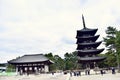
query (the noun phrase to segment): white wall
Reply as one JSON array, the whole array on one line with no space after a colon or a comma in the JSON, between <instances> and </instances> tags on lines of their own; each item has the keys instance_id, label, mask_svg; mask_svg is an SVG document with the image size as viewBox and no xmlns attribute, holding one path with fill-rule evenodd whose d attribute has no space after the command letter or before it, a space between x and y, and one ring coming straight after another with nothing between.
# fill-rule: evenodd
<instances>
[{"instance_id":1,"label":"white wall","mask_svg":"<svg viewBox=\"0 0 120 80\"><path fill-rule=\"evenodd\" d=\"M45 65L44 69L45 67L45 72L49 72L49 67L50 66L46 65Z\"/></svg>"}]
</instances>

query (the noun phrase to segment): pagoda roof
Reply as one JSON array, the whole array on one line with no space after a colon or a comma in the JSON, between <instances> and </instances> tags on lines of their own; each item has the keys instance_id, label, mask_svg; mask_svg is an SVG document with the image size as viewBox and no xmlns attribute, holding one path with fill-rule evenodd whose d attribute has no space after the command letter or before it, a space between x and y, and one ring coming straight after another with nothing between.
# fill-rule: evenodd
<instances>
[{"instance_id":1,"label":"pagoda roof","mask_svg":"<svg viewBox=\"0 0 120 80\"><path fill-rule=\"evenodd\" d=\"M83 46L88 46L93 45L91 46L99 44L103 41L98 41L100 42L95 42L83 43L78 43L78 45Z\"/></svg>"},{"instance_id":2,"label":"pagoda roof","mask_svg":"<svg viewBox=\"0 0 120 80\"><path fill-rule=\"evenodd\" d=\"M100 35L95 35L97 36L86 36L88 37L84 36L80 37L79 36L75 37L77 38L77 42L75 43L83 43L84 41L89 40L95 42L97 40Z\"/></svg>"},{"instance_id":3,"label":"pagoda roof","mask_svg":"<svg viewBox=\"0 0 120 80\"><path fill-rule=\"evenodd\" d=\"M96 35L94 36L79 36L81 37L77 36L76 37L76 38L81 39L92 39L96 37L99 37L101 35Z\"/></svg>"},{"instance_id":4,"label":"pagoda roof","mask_svg":"<svg viewBox=\"0 0 120 80\"><path fill-rule=\"evenodd\" d=\"M77 35L85 34L94 35L98 29L91 29L86 27L85 22L84 16L82 15L83 27L83 29L79 30L77 30Z\"/></svg>"},{"instance_id":5,"label":"pagoda roof","mask_svg":"<svg viewBox=\"0 0 120 80\"><path fill-rule=\"evenodd\" d=\"M96 42L86 43L77 43L78 45L77 50L82 49L89 47L97 48L102 42L101 40L100 42Z\"/></svg>"},{"instance_id":6,"label":"pagoda roof","mask_svg":"<svg viewBox=\"0 0 120 80\"><path fill-rule=\"evenodd\" d=\"M101 49L97 49L87 50L78 50L78 54L79 56L82 55L83 56L89 54L97 54L101 53L104 49L105 48Z\"/></svg>"},{"instance_id":7,"label":"pagoda roof","mask_svg":"<svg viewBox=\"0 0 120 80\"><path fill-rule=\"evenodd\" d=\"M52 63L54 63L42 54L31 54L29 55L25 55L12 60L8 61L8 63L13 64L19 64L22 63L20 64L27 63L38 63L47 62L51 64Z\"/></svg>"},{"instance_id":8,"label":"pagoda roof","mask_svg":"<svg viewBox=\"0 0 120 80\"><path fill-rule=\"evenodd\" d=\"M91 35L92 36L96 34L94 33L96 33L98 29L94 29L84 28L80 30L77 30L77 36L81 37L82 36L87 35L85 36Z\"/></svg>"},{"instance_id":9,"label":"pagoda roof","mask_svg":"<svg viewBox=\"0 0 120 80\"><path fill-rule=\"evenodd\" d=\"M79 32L84 32L82 33L89 32L93 32L99 30L97 29L92 29L88 28L84 28L80 30L76 30Z\"/></svg>"},{"instance_id":10,"label":"pagoda roof","mask_svg":"<svg viewBox=\"0 0 120 80\"><path fill-rule=\"evenodd\" d=\"M84 17L82 14L83 27L83 29L79 30L77 30L77 36L82 36L86 34L89 35L95 35L95 33L96 33L98 29L91 29L86 27Z\"/></svg>"},{"instance_id":11,"label":"pagoda roof","mask_svg":"<svg viewBox=\"0 0 120 80\"><path fill-rule=\"evenodd\" d=\"M93 56L95 57L78 57L78 61L81 62L95 62L100 61L105 59L107 57L99 57Z\"/></svg>"}]
</instances>

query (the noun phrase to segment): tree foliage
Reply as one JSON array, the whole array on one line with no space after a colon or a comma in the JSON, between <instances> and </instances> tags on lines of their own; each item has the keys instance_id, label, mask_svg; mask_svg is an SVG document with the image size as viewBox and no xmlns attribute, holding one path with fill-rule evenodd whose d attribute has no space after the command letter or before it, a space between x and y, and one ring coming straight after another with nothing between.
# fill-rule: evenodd
<instances>
[{"instance_id":1,"label":"tree foliage","mask_svg":"<svg viewBox=\"0 0 120 80\"><path fill-rule=\"evenodd\" d=\"M53 56L52 53L45 54L45 56L49 58L50 60L54 61L54 65L53 63L50 67L51 72L52 71L59 70L70 70L77 69L79 65L78 66L77 59L77 52L74 52L70 53L65 53L63 60L60 56L56 55Z\"/></svg>"},{"instance_id":2,"label":"tree foliage","mask_svg":"<svg viewBox=\"0 0 120 80\"><path fill-rule=\"evenodd\" d=\"M103 54L99 54L99 56L105 56L107 58L105 60L98 63L99 67L102 68L114 67L118 64L116 62L116 58L115 54L111 51L106 52L108 53Z\"/></svg>"},{"instance_id":3,"label":"tree foliage","mask_svg":"<svg viewBox=\"0 0 120 80\"><path fill-rule=\"evenodd\" d=\"M77 64L77 52L73 52L71 53L67 53L64 55L65 59L64 57L65 65L65 70L70 70L77 69L78 64L77 66L78 62Z\"/></svg>"},{"instance_id":4,"label":"tree foliage","mask_svg":"<svg viewBox=\"0 0 120 80\"><path fill-rule=\"evenodd\" d=\"M104 38L104 40L105 44L108 49L113 49L115 47L115 43L116 33L117 32L116 28L114 28L110 26L109 26L106 31L107 36Z\"/></svg>"},{"instance_id":5,"label":"tree foliage","mask_svg":"<svg viewBox=\"0 0 120 80\"><path fill-rule=\"evenodd\" d=\"M120 56L119 53L120 55L120 30L119 32L116 28L109 26L106 31L107 36L104 38L104 41L106 46L108 50L109 51L105 54L107 57L106 62L108 66L119 66L119 64L120 60L119 62L120 58L119 60Z\"/></svg>"},{"instance_id":6,"label":"tree foliage","mask_svg":"<svg viewBox=\"0 0 120 80\"><path fill-rule=\"evenodd\" d=\"M7 65L7 70L5 71L10 72L15 72L15 66L10 64Z\"/></svg>"}]
</instances>

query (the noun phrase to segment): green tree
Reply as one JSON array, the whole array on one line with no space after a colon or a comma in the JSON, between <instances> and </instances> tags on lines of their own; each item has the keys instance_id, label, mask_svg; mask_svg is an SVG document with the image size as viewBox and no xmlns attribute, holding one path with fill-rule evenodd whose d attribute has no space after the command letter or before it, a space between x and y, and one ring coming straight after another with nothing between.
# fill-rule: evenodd
<instances>
[{"instance_id":1,"label":"green tree","mask_svg":"<svg viewBox=\"0 0 120 80\"><path fill-rule=\"evenodd\" d=\"M116 58L115 54L111 51L106 52L108 53L103 54L99 54L99 56L103 56L107 58L105 60L98 63L99 65L99 67L103 68L107 68L113 66L111 67L115 67L117 65Z\"/></svg>"},{"instance_id":2,"label":"green tree","mask_svg":"<svg viewBox=\"0 0 120 80\"><path fill-rule=\"evenodd\" d=\"M120 62L119 64L120 60L119 62L120 58L119 60L120 55L119 57L120 51L120 31L116 30L116 28L109 26L106 31L107 36L104 38L104 40L105 44L108 49L108 53L110 51L115 54L116 58L117 58L116 63L117 61L118 71L120 71L120 64L119 66Z\"/></svg>"},{"instance_id":3,"label":"green tree","mask_svg":"<svg viewBox=\"0 0 120 80\"><path fill-rule=\"evenodd\" d=\"M120 31L118 31L116 32L115 45L116 52L117 62L118 68L118 72L120 72Z\"/></svg>"},{"instance_id":4,"label":"green tree","mask_svg":"<svg viewBox=\"0 0 120 80\"><path fill-rule=\"evenodd\" d=\"M60 56L56 55L54 57L55 60L56 70L63 70L64 68L64 61Z\"/></svg>"},{"instance_id":5,"label":"green tree","mask_svg":"<svg viewBox=\"0 0 120 80\"><path fill-rule=\"evenodd\" d=\"M49 53L44 55L54 62L54 64L50 65L50 71L63 70L64 68L64 61L60 56L56 55L52 56L54 55L51 53Z\"/></svg>"},{"instance_id":6,"label":"green tree","mask_svg":"<svg viewBox=\"0 0 120 80\"><path fill-rule=\"evenodd\" d=\"M45 54L45 56L54 62L55 62L55 61L54 57L52 53L47 53L49 54ZM56 68L55 64L51 64L49 68L51 70L49 71L54 71Z\"/></svg>"},{"instance_id":7,"label":"green tree","mask_svg":"<svg viewBox=\"0 0 120 80\"><path fill-rule=\"evenodd\" d=\"M64 55L65 59L64 57L65 65L65 70L70 70L77 69L78 68L77 57L77 52L73 52L71 53L67 53Z\"/></svg>"},{"instance_id":8,"label":"green tree","mask_svg":"<svg viewBox=\"0 0 120 80\"><path fill-rule=\"evenodd\" d=\"M64 59L63 59L58 55L54 55L51 53L45 54L46 58L47 57L55 63L51 65L50 66L50 71L63 70L71 70L80 68L80 66L77 62L77 52L76 51L71 53L67 53L64 55Z\"/></svg>"},{"instance_id":9,"label":"green tree","mask_svg":"<svg viewBox=\"0 0 120 80\"><path fill-rule=\"evenodd\" d=\"M109 26L106 31L107 36L104 38L104 41L106 46L109 50L114 49L115 49L115 44L116 32L117 32L116 28L114 28L110 26Z\"/></svg>"},{"instance_id":10,"label":"green tree","mask_svg":"<svg viewBox=\"0 0 120 80\"><path fill-rule=\"evenodd\" d=\"M7 70L5 71L10 72L15 72L15 66L10 64L7 65Z\"/></svg>"}]
</instances>

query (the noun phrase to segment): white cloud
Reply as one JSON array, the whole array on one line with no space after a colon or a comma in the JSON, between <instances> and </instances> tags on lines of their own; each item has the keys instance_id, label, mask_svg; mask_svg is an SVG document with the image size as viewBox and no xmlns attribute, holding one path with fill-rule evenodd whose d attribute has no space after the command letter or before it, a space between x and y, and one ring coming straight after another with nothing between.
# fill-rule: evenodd
<instances>
[{"instance_id":1,"label":"white cloud","mask_svg":"<svg viewBox=\"0 0 120 80\"><path fill-rule=\"evenodd\" d=\"M99 0L0 0L0 43L1 47L0 48L0 52L1 56L6 57L1 61L6 61L18 56L22 54L35 53L47 53L52 52L59 55L63 57L63 56L66 52L70 52L75 51L76 47L75 41L76 42L75 36L76 38L76 30L81 29L82 29L82 25L81 14L83 13L85 17L87 27L92 28L98 28L98 32L95 34L101 34L99 40L103 40L102 39L105 35L105 29L109 26L114 26L118 28L119 22L118 22L120 15L119 17L120 12L119 7L120 7L119 3L120 1L118 0L105 0L107 1L102 0L98 1ZM6 55L10 56L8 57L4 56Z\"/></svg>"}]
</instances>

